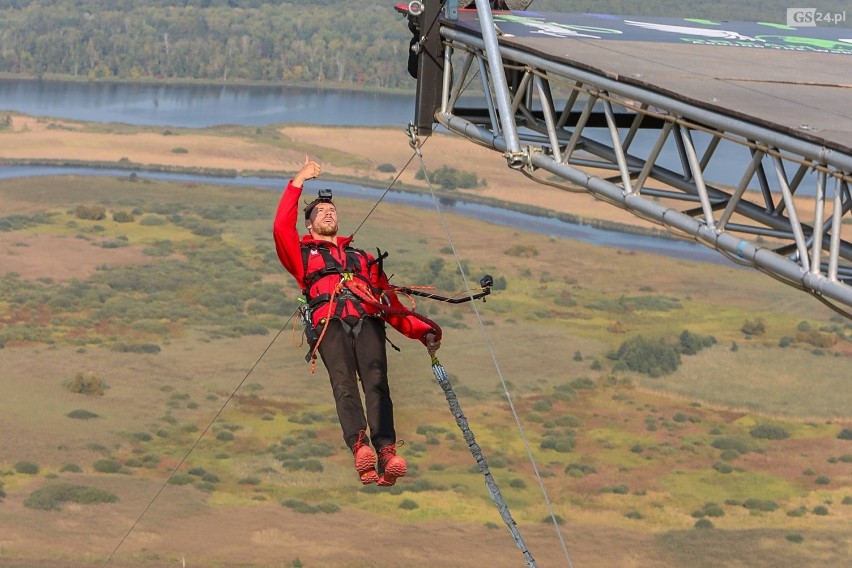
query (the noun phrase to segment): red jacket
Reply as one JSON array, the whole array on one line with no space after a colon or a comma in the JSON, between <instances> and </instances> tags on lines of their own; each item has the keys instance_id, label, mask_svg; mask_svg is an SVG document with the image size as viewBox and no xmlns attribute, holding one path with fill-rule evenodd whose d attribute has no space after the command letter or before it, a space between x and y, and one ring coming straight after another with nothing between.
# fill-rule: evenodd
<instances>
[{"instance_id":1,"label":"red jacket","mask_svg":"<svg viewBox=\"0 0 852 568\"><path fill-rule=\"evenodd\" d=\"M325 257L318 248L324 247L340 265L346 265L346 247L352 243L352 237L338 237L336 246L331 242L313 239L309 234L300 238L296 227L299 217L299 200L301 189L289 183L280 200L273 227L273 234L278 256L283 265L293 276L303 291L310 285L307 297L312 298L331 293L340 281L340 274L326 274L309 283L305 277L326 267ZM356 276L367 282L373 289L383 293L392 308L398 311L404 308L390 285L384 272L380 271L374 256L363 251L356 251L360 261ZM379 309L365 302L360 302L360 308L368 315L380 314L387 322L405 336L425 342L424 336L431 331L440 336L440 332L414 315L381 314ZM336 298L331 310L332 318L339 308L341 317L361 316L354 302ZM326 301L313 310L313 322L316 327L330 314ZM307 247L307 266L305 266L303 247Z\"/></svg>"}]
</instances>

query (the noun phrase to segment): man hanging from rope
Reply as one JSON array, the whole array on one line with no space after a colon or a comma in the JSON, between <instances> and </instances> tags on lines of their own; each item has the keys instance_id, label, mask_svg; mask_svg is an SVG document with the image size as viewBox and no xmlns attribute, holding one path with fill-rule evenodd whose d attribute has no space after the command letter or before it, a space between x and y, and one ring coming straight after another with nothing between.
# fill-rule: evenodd
<instances>
[{"instance_id":1,"label":"man hanging from rope","mask_svg":"<svg viewBox=\"0 0 852 568\"><path fill-rule=\"evenodd\" d=\"M296 227L303 182L318 177L321 167L306 156L304 164L285 189L275 217L273 232L277 253L283 265L294 277L306 297L308 314L307 323L314 331L310 354L312 361L318 352L328 372L345 443L353 452L356 469L363 484L394 485L396 479L405 475L407 467L405 460L396 454L396 437L387 370L385 321L409 338L421 340L431 357L440 347L441 330L434 322L405 308L399 301L382 269L382 259L351 246L353 237L340 237L337 213L330 190L320 190L319 196L304 207L304 221L308 234L300 238ZM365 415L358 386L359 377L364 394ZM379 458L370 446L370 441L376 449Z\"/></svg>"}]
</instances>

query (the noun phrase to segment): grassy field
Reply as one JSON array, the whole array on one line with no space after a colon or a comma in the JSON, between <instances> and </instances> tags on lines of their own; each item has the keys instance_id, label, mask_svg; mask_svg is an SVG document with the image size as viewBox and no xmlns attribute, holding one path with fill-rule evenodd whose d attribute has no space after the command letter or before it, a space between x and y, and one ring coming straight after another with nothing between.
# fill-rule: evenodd
<instances>
[{"instance_id":1,"label":"grassy field","mask_svg":"<svg viewBox=\"0 0 852 568\"><path fill-rule=\"evenodd\" d=\"M483 566L518 566L523 560L507 533L434 379L423 347L392 334L402 351L389 354L398 429L412 473L391 490L361 490L342 443L323 369L311 376L289 321L298 293L274 256L269 229L279 195L265 191L112 179L67 177L0 182L0 345L0 373L4 386L0 415L0 565L32 568L100 566L118 545L111 566ZM810 298L756 273L585 245L447 215L448 229L472 281L487 271L505 281L487 302L447 309L421 300L417 305L446 328L442 362L529 548L542 567L567 563L500 379L504 378L574 566L688 567L719 566L782 567L843 565L852 547L852 446L848 376L851 326ZM443 228L433 213L381 205L356 237L363 248L388 247L387 269L398 285L432 280L451 293L461 286ZM677 369L657 377L632 370L616 354L633 337L675 346L685 330L710 342L694 355L680 351ZM339 201L344 233L357 227L372 203ZM74 378L89 378L104 394L72 393ZM107 148L136 133L101 133L100 147ZM292 141L317 144L306 129ZM105 218L85 218L100 206ZM75 486L101 490L78 495Z\"/></svg>"}]
</instances>

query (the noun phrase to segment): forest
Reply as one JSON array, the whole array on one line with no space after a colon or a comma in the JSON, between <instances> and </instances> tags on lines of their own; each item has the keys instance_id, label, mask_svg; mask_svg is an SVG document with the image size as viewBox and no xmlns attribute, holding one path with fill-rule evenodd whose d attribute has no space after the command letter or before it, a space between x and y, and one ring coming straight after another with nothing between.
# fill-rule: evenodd
<instances>
[{"instance_id":1,"label":"forest","mask_svg":"<svg viewBox=\"0 0 852 568\"><path fill-rule=\"evenodd\" d=\"M73 80L243 82L329 85L378 89L413 89L413 82L405 70L409 35L403 16L394 11L392 1L354 0L311 0L307 2L271 0L0 0L0 75ZM652 16L784 22L788 3L777 0L722 0L712 3L695 0L576 0L534 0L529 10L611 13ZM843 0L821 0L820 11L843 11Z\"/></svg>"}]
</instances>

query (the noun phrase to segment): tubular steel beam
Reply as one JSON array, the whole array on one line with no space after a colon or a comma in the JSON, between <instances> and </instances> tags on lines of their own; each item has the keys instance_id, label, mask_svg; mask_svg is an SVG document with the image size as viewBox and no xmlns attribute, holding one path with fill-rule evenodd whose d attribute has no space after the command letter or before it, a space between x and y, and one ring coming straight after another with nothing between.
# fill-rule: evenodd
<instances>
[{"instance_id":1,"label":"tubular steel beam","mask_svg":"<svg viewBox=\"0 0 852 568\"><path fill-rule=\"evenodd\" d=\"M500 43L490 17L477 0L482 36L449 25L439 28L445 51L443 104L434 119L448 130L502 153L535 180L534 171L541 168L608 202L716 250L733 261L758 268L791 285L816 295L840 312L852 307L852 242L842 233L852 217L849 185L852 180L852 154L821 146L817 142L695 105L661 91L622 82L612 77ZM725 171L739 180L730 186L711 172L726 152L742 157L741 171ZM458 105L466 91L473 91L480 105ZM637 144L638 133L655 132L650 147ZM587 169L618 171L616 178L606 178Z\"/></svg>"}]
</instances>

